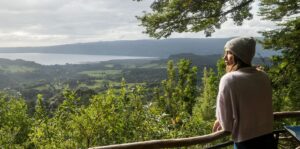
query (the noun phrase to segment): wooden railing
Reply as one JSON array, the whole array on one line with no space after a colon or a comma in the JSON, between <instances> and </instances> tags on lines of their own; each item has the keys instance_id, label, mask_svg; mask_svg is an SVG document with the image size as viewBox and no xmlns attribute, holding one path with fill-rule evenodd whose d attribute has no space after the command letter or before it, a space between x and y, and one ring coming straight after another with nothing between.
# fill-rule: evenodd
<instances>
[{"instance_id":1,"label":"wooden railing","mask_svg":"<svg viewBox=\"0 0 300 149\"><path fill-rule=\"evenodd\" d=\"M218 139L229 135L230 134L223 131L220 131L206 135L199 136L186 138L170 139L159 140L155 140L139 142L121 144L111 145L105 146L95 147L89 148L92 149L148 149L169 148L182 147L187 146L205 144L214 141ZM277 120L285 118L300 118L300 111L290 111L288 112L274 112L274 120Z\"/></svg>"}]
</instances>

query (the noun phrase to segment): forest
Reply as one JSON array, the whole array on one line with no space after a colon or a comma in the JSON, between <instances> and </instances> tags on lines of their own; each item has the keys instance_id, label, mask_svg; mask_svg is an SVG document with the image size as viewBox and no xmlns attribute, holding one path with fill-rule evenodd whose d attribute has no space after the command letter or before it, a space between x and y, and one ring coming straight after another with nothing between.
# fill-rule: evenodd
<instances>
[{"instance_id":1,"label":"forest","mask_svg":"<svg viewBox=\"0 0 300 149\"><path fill-rule=\"evenodd\" d=\"M56 85L56 89L52 89L48 85L55 86L57 78L48 78L44 77L45 81L37 81L40 83L30 85L26 84L24 88L28 92L20 90L21 93L17 94L11 90L5 89L1 95L1 109L5 110L1 112L1 143L5 149L6 147L47 148L86 148L91 146L154 139L188 136L207 133L205 128L211 128L210 124L200 120L198 114L202 113L204 120L212 120L214 117L213 101L203 101L201 105L199 98L208 98L216 95L216 88L212 86L205 87L209 90L213 89L213 95L205 94L201 97L200 93L198 68L202 68L206 66L193 66L191 60L183 59L179 56L172 56L173 60L162 60L155 62L149 62L142 64L138 62L139 66L148 69L135 69L122 71L125 75L121 75L114 77L114 74L118 74L121 66L117 66L118 70L111 70L113 63L101 64L101 66L109 65L110 69L106 70L97 66L96 69L101 71L92 71L97 64L93 64L90 69L86 66L37 66L41 67L51 67L37 72L43 72L51 76L58 72L72 74L69 70L80 72L80 74L84 74L82 78L74 77L70 80L63 83L66 87ZM24 70L32 70L27 66L36 66L36 64L25 62L10 61L6 66L2 65L2 72L6 72L13 66L18 66L24 68ZM202 82L218 82L213 67L208 69L204 69ZM102 79L112 81L106 84L102 82L95 84L90 82L98 82L92 78ZM51 73L53 67L64 67L54 69L67 70L66 72L58 71ZM221 56L211 56L211 61L215 61ZM75 85L79 81L87 86L84 90L82 85ZM140 75L143 76L140 82L135 78ZM62 92L50 98L49 94L57 93ZM132 67L134 63L127 62L126 65ZM36 76L31 74L32 79L41 79ZM196 117L192 117L193 111L197 111ZM59 100L61 101L53 105L54 100ZM45 88L49 93L44 93L45 91L39 88ZM128 78L131 83L126 82L124 78ZM191 55L198 58L202 56ZM204 65L210 64L208 60ZM28 76L24 80L29 81ZM93 85L99 87L93 89ZM197 126L203 124L203 128ZM129 77L125 74L130 72ZM207 110L211 111L208 116ZM71 67L81 67L77 69ZM156 75L150 75L154 72ZM61 78L63 81L67 78ZM106 77L105 73L109 73ZM27 99L23 99L25 95ZM61 74L56 74L57 77ZM161 69L157 68L159 65ZM157 75L159 71L161 74Z\"/></svg>"},{"instance_id":2,"label":"forest","mask_svg":"<svg viewBox=\"0 0 300 149\"><path fill-rule=\"evenodd\" d=\"M214 55L209 63L198 63L191 58L182 59L182 57L155 61L132 61L122 62L118 61L88 65L42 66L31 62L1 60L0 79L1 83L0 108L0 148L82 148L147 140L188 137L209 134L215 119L215 105L219 80L225 72L223 59ZM256 63L268 74L272 84L273 92L273 105L274 111L298 111L300 106L300 65L299 61L300 55L300 33L299 2L295 0L280 1L260 0L260 15L267 19L278 23L279 28L261 32L264 38L260 41L265 49L270 49L281 51L281 55L275 55L266 63ZM155 38L168 37L174 32L196 32L203 31L207 36L211 36L215 30L220 28L222 24L229 18L233 19L237 25L241 25L245 19L251 19L250 5L254 0L229 1L225 0L211 1L187 0L183 1L179 0L157 0L151 5L152 13L146 13L138 18L146 29L146 33ZM290 124L299 125L299 118L280 121L274 124L274 129L280 129L283 125ZM297 143L289 141L282 141L281 148L295 148ZM198 60L202 60L206 58L190 54ZM212 144L208 144L204 146L194 146L190 148L203 148ZM229 5L229 9L222 8Z\"/></svg>"},{"instance_id":3,"label":"forest","mask_svg":"<svg viewBox=\"0 0 300 149\"><path fill-rule=\"evenodd\" d=\"M223 74L225 65L220 55L202 56L191 54L171 55L168 59L154 60L117 60L92 64L61 65L45 66L20 60L13 61L1 59L1 76L11 79L2 79L13 85L9 88L5 87L2 82L1 101L1 143L4 148L84 148L95 146L156 139L187 137L207 134L211 132L212 123L215 119L215 103L217 92L218 81ZM255 65L263 66L267 71L272 66L268 58L254 58Z\"/></svg>"}]
</instances>

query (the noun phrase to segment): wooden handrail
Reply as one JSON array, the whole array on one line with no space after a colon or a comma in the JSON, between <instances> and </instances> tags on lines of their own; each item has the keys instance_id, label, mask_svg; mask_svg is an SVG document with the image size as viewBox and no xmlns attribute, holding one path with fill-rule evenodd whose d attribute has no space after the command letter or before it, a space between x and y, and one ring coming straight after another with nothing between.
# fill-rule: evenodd
<instances>
[{"instance_id":1,"label":"wooden handrail","mask_svg":"<svg viewBox=\"0 0 300 149\"><path fill-rule=\"evenodd\" d=\"M93 149L149 149L168 148L177 147L194 145L199 144L207 143L225 136L229 134L223 131L217 131L219 132L211 133L211 134L194 137L186 138L175 139L155 140L139 142L129 143L124 144L110 145L106 146L90 148Z\"/></svg>"},{"instance_id":2,"label":"wooden handrail","mask_svg":"<svg viewBox=\"0 0 300 149\"><path fill-rule=\"evenodd\" d=\"M278 120L284 118L300 118L300 111L289 111L287 112L275 112L273 113L274 117L274 120Z\"/></svg>"},{"instance_id":3,"label":"wooden handrail","mask_svg":"<svg viewBox=\"0 0 300 149\"><path fill-rule=\"evenodd\" d=\"M95 147L89 148L92 149L151 149L166 148L170 148L188 146L200 144L203 144L211 142L223 137L230 135L224 131L219 131L217 132L205 135L193 137L186 138L170 139L158 140L154 140L139 142L121 144L111 145L105 146ZM290 111L288 112L275 112L273 113L274 117L274 120L276 120L284 118L300 118L300 111Z\"/></svg>"}]
</instances>

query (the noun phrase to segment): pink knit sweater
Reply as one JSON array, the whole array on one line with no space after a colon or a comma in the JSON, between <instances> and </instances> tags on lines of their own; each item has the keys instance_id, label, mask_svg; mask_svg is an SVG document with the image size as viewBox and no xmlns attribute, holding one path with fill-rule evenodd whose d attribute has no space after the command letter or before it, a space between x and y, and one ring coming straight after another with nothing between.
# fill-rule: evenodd
<instances>
[{"instance_id":1,"label":"pink knit sweater","mask_svg":"<svg viewBox=\"0 0 300 149\"><path fill-rule=\"evenodd\" d=\"M268 76L264 72L256 70L256 68L252 67L246 67L248 68L243 68L236 71L225 74L221 79L219 86L219 90L217 99L216 116L220 123L223 129L232 133L232 137L235 142L240 142L244 141L266 134L273 132L273 121L272 98L271 85Z\"/></svg>"}]
</instances>

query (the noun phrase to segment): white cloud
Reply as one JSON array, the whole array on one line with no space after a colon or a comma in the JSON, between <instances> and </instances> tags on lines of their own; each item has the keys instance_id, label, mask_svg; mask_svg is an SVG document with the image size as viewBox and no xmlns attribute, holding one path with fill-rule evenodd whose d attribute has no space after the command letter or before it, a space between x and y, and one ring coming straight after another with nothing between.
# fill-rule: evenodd
<instances>
[{"instance_id":1,"label":"white cloud","mask_svg":"<svg viewBox=\"0 0 300 149\"><path fill-rule=\"evenodd\" d=\"M137 25L141 24L136 20L135 16L141 15L144 10L149 11L149 7L152 1L148 0L145 0L141 2L135 2L131 0L12 0L6 1L2 0L0 3L0 18L1 22L0 27L0 47L11 46L33 46L50 45L67 43L86 42L104 40L129 40L150 38L141 32L145 29ZM232 20L223 24L221 30L217 30L213 35L213 37L224 37L244 35L258 36L257 31L275 27L269 22L261 21L260 17L255 17L253 20L245 21L244 25L240 27L234 26ZM204 36L203 32L198 33L186 33L180 34L176 33L171 36L171 38L176 37L198 38ZM257 10L256 4L254 4L254 11Z\"/></svg>"}]
</instances>

